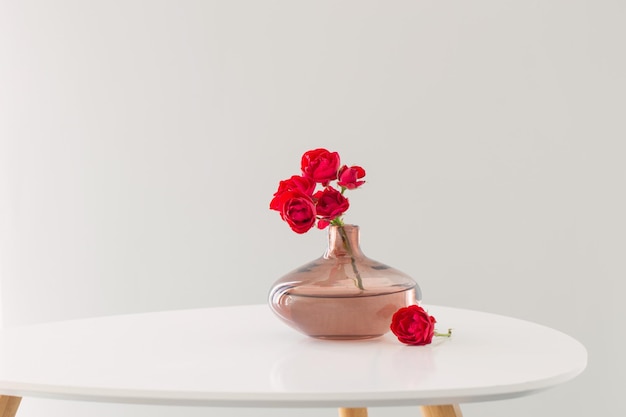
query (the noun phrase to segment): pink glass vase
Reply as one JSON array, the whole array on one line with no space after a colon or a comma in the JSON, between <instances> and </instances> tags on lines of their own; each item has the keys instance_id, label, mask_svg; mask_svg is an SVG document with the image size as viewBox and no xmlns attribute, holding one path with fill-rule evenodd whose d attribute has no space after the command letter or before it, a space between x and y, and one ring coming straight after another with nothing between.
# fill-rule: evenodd
<instances>
[{"instance_id":1,"label":"pink glass vase","mask_svg":"<svg viewBox=\"0 0 626 417\"><path fill-rule=\"evenodd\" d=\"M274 313L287 324L306 335L317 338L343 340L372 338L381 336L389 331L392 316L399 308L418 303L421 298L420 288L411 277L393 268L366 257L361 250L359 240L359 227L354 225L330 226L328 232L328 247L323 256L287 274L274 283L269 295L269 304Z\"/></svg>"}]
</instances>

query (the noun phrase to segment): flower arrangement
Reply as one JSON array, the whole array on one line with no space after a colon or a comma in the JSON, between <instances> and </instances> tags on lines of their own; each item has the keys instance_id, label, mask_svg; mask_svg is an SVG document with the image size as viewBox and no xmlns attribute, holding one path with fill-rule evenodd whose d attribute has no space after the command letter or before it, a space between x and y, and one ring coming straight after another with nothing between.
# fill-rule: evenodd
<instances>
[{"instance_id":1,"label":"flower arrangement","mask_svg":"<svg viewBox=\"0 0 626 417\"><path fill-rule=\"evenodd\" d=\"M364 184L365 170L359 166L340 165L340 155L336 152L331 152L323 148L319 148L303 153L301 160L301 175L295 175L287 179L280 181L279 186L270 203L270 209L278 211L283 219L295 233L303 234L310 230L317 222L318 229L323 229L330 225L343 226L342 215L349 209L349 200L344 196L345 190L353 190ZM318 185L323 186L321 190L316 191ZM338 187L331 185L335 180Z\"/></svg>"},{"instance_id":2,"label":"flower arrangement","mask_svg":"<svg viewBox=\"0 0 626 417\"><path fill-rule=\"evenodd\" d=\"M353 271L355 275L355 284L359 290L364 290L362 279L356 264L352 249L345 231L342 217L349 207L349 200L344 196L345 190L353 190L364 184L365 170L359 166L353 166L341 165L339 153L322 148L317 148L304 153L301 158L301 169L302 175L295 175L285 180L280 181L279 186L270 203L270 209L278 211L283 219L296 233L303 234L310 230L317 223L318 229L323 229L330 225L337 226L346 250L350 257ZM318 185L324 188L316 191ZM331 182L336 182L337 189Z\"/></svg>"},{"instance_id":3,"label":"flower arrangement","mask_svg":"<svg viewBox=\"0 0 626 417\"><path fill-rule=\"evenodd\" d=\"M341 237L347 253L350 256L355 285L360 290L365 290L359 269L345 229L342 217L351 205L344 192L359 188L364 184L365 170L359 166L342 165L339 154L322 148L307 151L302 155L300 165L301 173L279 182L278 188L270 202L270 209L279 212L282 220L286 222L293 231L299 234L306 233L315 226L319 229L324 229L329 226L335 226ZM422 345L429 344L435 336L451 336L451 330L446 334L436 333L434 326L437 321L418 305L411 305L400 309L392 316L390 328L400 342L411 345Z\"/></svg>"}]
</instances>

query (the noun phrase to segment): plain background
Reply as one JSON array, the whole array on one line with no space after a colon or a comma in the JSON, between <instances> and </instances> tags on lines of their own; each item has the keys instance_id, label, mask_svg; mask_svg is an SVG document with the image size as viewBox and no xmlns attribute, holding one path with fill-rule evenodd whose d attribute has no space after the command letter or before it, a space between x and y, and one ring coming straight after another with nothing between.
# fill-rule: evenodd
<instances>
[{"instance_id":1,"label":"plain background","mask_svg":"<svg viewBox=\"0 0 626 417\"><path fill-rule=\"evenodd\" d=\"M622 1L222 1L90 1L0 0L0 277L4 326L109 314L264 302L270 285L283 274L323 252L325 232L296 235L267 206L279 180L298 173L300 155L309 148L324 147L340 152L345 163L363 165L368 173L366 186L352 194L346 221L361 225L363 252L412 275L423 288L424 302L476 309L513 316L554 327L579 339L589 350L589 368L576 380L522 400L464 405L465 417L624 415L624 290L626 242L626 125L626 3ZM32 399L24 400L19 416L335 416L335 410L277 410L174 408L110 405ZM416 416L416 406L393 409L371 409L370 415Z\"/></svg>"}]
</instances>

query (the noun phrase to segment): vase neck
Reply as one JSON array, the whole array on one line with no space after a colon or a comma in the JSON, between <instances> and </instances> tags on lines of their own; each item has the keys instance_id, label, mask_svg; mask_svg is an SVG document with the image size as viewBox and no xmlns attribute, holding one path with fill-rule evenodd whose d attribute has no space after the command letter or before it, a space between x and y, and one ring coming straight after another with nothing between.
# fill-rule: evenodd
<instances>
[{"instance_id":1,"label":"vase neck","mask_svg":"<svg viewBox=\"0 0 626 417\"><path fill-rule=\"evenodd\" d=\"M358 257L363 256L360 246L359 238L360 234L359 226L353 225L345 225L343 226L329 226L328 233L328 247L324 255L325 258Z\"/></svg>"}]
</instances>

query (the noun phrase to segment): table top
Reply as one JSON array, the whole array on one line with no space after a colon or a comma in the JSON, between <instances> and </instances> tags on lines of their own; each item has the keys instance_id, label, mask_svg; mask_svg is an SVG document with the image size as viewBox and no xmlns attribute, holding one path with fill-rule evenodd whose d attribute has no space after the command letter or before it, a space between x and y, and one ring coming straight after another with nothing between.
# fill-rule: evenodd
<instances>
[{"instance_id":1,"label":"table top","mask_svg":"<svg viewBox=\"0 0 626 417\"><path fill-rule=\"evenodd\" d=\"M328 341L313 339L297 333L278 320L265 305L255 305L158 312L76 320L10 328L0 331L0 394L26 397L32 396L105 402L183 405L293 407L355 407L448 404L502 399L527 395L562 383L582 372L586 365L587 353L581 344L565 334L541 325L498 315L439 306L424 306L438 320L438 331L454 330L452 338L437 338L428 346L405 346L390 333L380 338L360 341Z\"/></svg>"}]
</instances>

